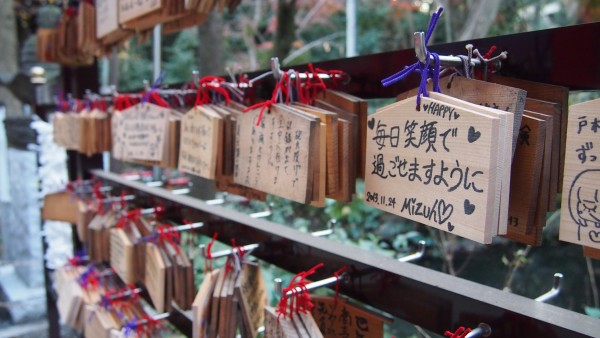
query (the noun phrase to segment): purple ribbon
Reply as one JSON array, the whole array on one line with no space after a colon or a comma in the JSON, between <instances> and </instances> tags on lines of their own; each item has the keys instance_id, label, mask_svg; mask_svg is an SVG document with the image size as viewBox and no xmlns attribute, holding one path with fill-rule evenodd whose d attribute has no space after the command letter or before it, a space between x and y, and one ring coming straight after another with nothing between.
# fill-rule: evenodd
<instances>
[{"instance_id":1,"label":"purple ribbon","mask_svg":"<svg viewBox=\"0 0 600 338\"><path fill-rule=\"evenodd\" d=\"M428 97L427 84L427 79L432 77L433 83L433 88L434 92L441 92L439 84L441 62L440 64L439 54L430 52L427 48L428 42L443 11L443 7L440 7L432 16L425 38L425 50L427 51L426 60L424 64L419 61L410 66L407 66L402 70L382 80L382 84L386 87L399 81L405 78L412 72L417 72L421 74L421 79L417 97L417 110L420 110L421 95ZM434 65L430 69L430 59L432 56L434 60Z\"/></svg>"}]
</instances>

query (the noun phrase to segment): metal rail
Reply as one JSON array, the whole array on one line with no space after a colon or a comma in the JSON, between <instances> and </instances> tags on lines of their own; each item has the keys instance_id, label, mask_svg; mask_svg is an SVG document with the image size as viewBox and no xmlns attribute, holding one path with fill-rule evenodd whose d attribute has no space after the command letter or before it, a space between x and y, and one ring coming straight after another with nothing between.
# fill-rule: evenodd
<instances>
[{"instance_id":1,"label":"metal rail","mask_svg":"<svg viewBox=\"0 0 600 338\"><path fill-rule=\"evenodd\" d=\"M198 218L210 217L222 220L226 224L213 225L209 223L198 231L209 236L218 231L220 241L227 243L234 237L240 246L249 243L261 243L260 247L253 251L253 256L292 272L304 271L321 262L325 264L312 278L317 279L329 277L341 266L347 266L349 282L340 285L340 292L350 297L434 332L442 332L450 327L466 326L475 327L482 322L488 323L493 329L493 335L499 337L577 337L596 336L600 330L600 320L564 309L412 264L401 263L394 259L357 249L352 246L313 236L288 227L262 219L256 219L242 213L207 203L189 196L175 195L164 189L148 187L142 183L129 181L116 174L93 170L93 174L107 183L127 187L134 190L139 199L161 200L168 207L175 207ZM186 214L187 220L192 218Z\"/></svg>"}]
</instances>

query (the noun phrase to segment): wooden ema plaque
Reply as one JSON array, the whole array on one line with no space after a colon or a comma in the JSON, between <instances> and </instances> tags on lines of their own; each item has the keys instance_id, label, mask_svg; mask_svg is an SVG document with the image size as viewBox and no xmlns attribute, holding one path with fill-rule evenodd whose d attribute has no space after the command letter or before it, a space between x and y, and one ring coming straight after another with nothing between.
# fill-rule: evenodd
<instances>
[{"instance_id":1,"label":"wooden ema plaque","mask_svg":"<svg viewBox=\"0 0 600 338\"><path fill-rule=\"evenodd\" d=\"M223 130L222 125L222 118L217 114L212 111L201 106L196 106L189 111L182 117L181 127L179 161L179 169L185 172L208 179L214 179L216 174L217 154L222 148L221 142Z\"/></svg>"},{"instance_id":2,"label":"wooden ema plaque","mask_svg":"<svg viewBox=\"0 0 600 338\"><path fill-rule=\"evenodd\" d=\"M325 338L350 337L384 337L383 324L393 322L388 318L384 317L350 303L344 299L338 299L337 303L333 297L311 296L311 300L314 305L312 310L312 314L320 330Z\"/></svg>"},{"instance_id":3,"label":"wooden ema plaque","mask_svg":"<svg viewBox=\"0 0 600 338\"><path fill-rule=\"evenodd\" d=\"M600 249L600 184L600 119L600 99L572 105L569 110L566 149L564 182L562 198L562 207L559 239L565 241L596 249Z\"/></svg>"},{"instance_id":4,"label":"wooden ema plaque","mask_svg":"<svg viewBox=\"0 0 600 338\"><path fill-rule=\"evenodd\" d=\"M525 102L525 109L531 112L535 112L535 117L542 118L546 120L551 119L551 125L550 142L546 145L551 147L550 183L551 182L548 194L548 211L555 211L557 208L557 195L559 182L562 182L562 178L559 178L559 172L560 162L562 162L560 153L561 145L561 105L556 103L527 98ZM548 120L547 125L550 123Z\"/></svg>"},{"instance_id":5,"label":"wooden ema plaque","mask_svg":"<svg viewBox=\"0 0 600 338\"><path fill-rule=\"evenodd\" d=\"M443 103L430 98L422 98L422 110L417 112L414 97L396 103L379 110L368 120L367 143L367 163L365 169L365 189L366 203L383 210L458 235L483 243L490 243L498 228L497 209L499 205L496 195L498 150L499 126L500 119L473 112L464 108Z\"/></svg>"},{"instance_id":6,"label":"wooden ema plaque","mask_svg":"<svg viewBox=\"0 0 600 338\"><path fill-rule=\"evenodd\" d=\"M565 149L567 129L568 97L569 89L564 87L528 81L514 78L504 77L497 75L490 74L488 81L522 89L527 91L527 97L530 98L554 103L560 106L560 118L555 117L555 126L558 126L561 135L560 140L559 172L558 175L558 192L562 191L563 184L564 170Z\"/></svg>"},{"instance_id":7,"label":"wooden ema plaque","mask_svg":"<svg viewBox=\"0 0 600 338\"><path fill-rule=\"evenodd\" d=\"M545 135L545 121L526 115L522 120L512 170L508 231L507 238L530 245L541 245L541 231L537 231L534 225L536 214L542 171Z\"/></svg>"},{"instance_id":8,"label":"wooden ema plaque","mask_svg":"<svg viewBox=\"0 0 600 338\"><path fill-rule=\"evenodd\" d=\"M192 304L193 332L193 338L204 338L208 336L208 327L210 320L210 312L212 296L218 278L219 270L218 269L206 274L204 279Z\"/></svg>"},{"instance_id":9,"label":"wooden ema plaque","mask_svg":"<svg viewBox=\"0 0 600 338\"><path fill-rule=\"evenodd\" d=\"M120 278L127 284L132 284L136 282L134 272L134 246L123 229L117 228L112 228L110 231L110 264Z\"/></svg>"},{"instance_id":10,"label":"wooden ema plaque","mask_svg":"<svg viewBox=\"0 0 600 338\"><path fill-rule=\"evenodd\" d=\"M513 154L512 147L514 114L497 109L467 102L463 100L432 92L431 97L446 103L453 104L485 115L499 118L499 129L500 131L499 138L496 142L498 145L498 159L496 163L498 175L496 177L496 198L495 205L499 205L498 209L494 209L494 218L498 220L498 234L505 234L509 231L507 229L510 187L511 163Z\"/></svg>"},{"instance_id":11,"label":"wooden ema plaque","mask_svg":"<svg viewBox=\"0 0 600 338\"><path fill-rule=\"evenodd\" d=\"M117 119L118 124L115 137L113 144L121 142L115 149L122 154L122 158L127 160L131 159L136 160L160 162L163 158L163 153L167 144L167 140L170 114L170 109L161 107L150 103L140 103L122 111L121 116Z\"/></svg>"},{"instance_id":12,"label":"wooden ema plaque","mask_svg":"<svg viewBox=\"0 0 600 338\"><path fill-rule=\"evenodd\" d=\"M512 129L512 133L513 137L512 142L512 153L514 154L515 149L526 97L526 92L523 90L493 83L460 77L456 76L451 79L447 77L440 79L440 86L443 94L486 107L496 109L514 114ZM396 99L401 100L417 94L418 88L417 88L401 94ZM432 84L428 84L428 89L432 94Z\"/></svg>"},{"instance_id":13,"label":"wooden ema plaque","mask_svg":"<svg viewBox=\"0 0 600 338\"><path fill-rule=\"evenodd\" d=\"M159 313L164 312L166 306L165 302L166 298L167 276L167 267L165 264L163 256L159 247L151 243L146 243L146 266L144 280L144 284L147 289L155 309Z\"/></svg>"},{"instance_id":14,"label":"wooden ema plaque","mask_svg":"<svg viewBox=\"0 0 600 338\"><path fill-rule=\"evenodd\" d=\"M298 114L282 105L276 104L270 107L270 112L265 111L260 125L256 126L259 109L254 110L239 116L236 125L234 179L236 183L302 203L310 203L313 197L313 164L316 160L312 156L311 150L315 148L319 124L319 120Z\"/></svg>"},{"instance_id":15,"label":"wooden ema plaque","mask_svg":"<svg viewBox=\"0 0 600 338\"><path fill-rule=\"evenodd\" d=\"M266 287L260 268L257 264L245 263L242 268L237 279L235 287L236 291L236 296L239 302L242 317L241 323L244 327L244 331L250 333L251 336L256 336L258 333L258 328L264 324L264 310L268 303Z\"/></svg>"}]
</instances>

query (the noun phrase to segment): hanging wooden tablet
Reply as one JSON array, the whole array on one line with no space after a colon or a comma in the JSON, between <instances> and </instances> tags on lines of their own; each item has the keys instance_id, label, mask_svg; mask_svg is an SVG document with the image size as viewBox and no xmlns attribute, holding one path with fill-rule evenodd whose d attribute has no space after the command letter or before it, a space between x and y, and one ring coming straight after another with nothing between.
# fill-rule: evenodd
<instances>
[{"instance_id":1,"label":"hanging wooden tablet","mask_svg":"<svg viewBox=\"0 0 600 338\"><path fill-rule=\"evenodd\" d=\"M259 126L256 125L260 109L253 110L238 117L236 126L234 179L236 183L260 190L302 203L310 203L313 198L313 191L314 153L310 152L317 146L318 120L296 114L287 110L280 103L270 106L270 112L265 111Z\"/></svg>"},{"instance_id":2,"label":"hanging wooden tablet","mask_svg":"<svg viewBox=\"0 0 600 338\"><path fill-rule=\"evenodd\" d=\"M76 230L78 237L81 242L86 242L87 229L89 225L92 220L96 215L96 210L91 206L87 204L83 201L79 199L76 199L75 203L77 207Z\"/></svg>"},{"instance_id":3,"label":"hanging wooden tablet","mask_svg":"<svg viewBox=\"0 0 600 338\"><path fill-rule=\"evenodd\" d=\"M357 155L357 176L361 178L365 177L366 147L367 122L368 106L368 102L365 100L343 92L328 89L316 96L324 101L349 112L353 113L357 118L356 124L358 129L358 149L360 149Z\"/></svg>"},{"instance_id":4,"label":"hanging wooden tablet","mask_svg":"<svg viewBox=\"0 0 600 338\"><path fill-rule=\"evenodd\" d=\"M326 171L325 176L326 180L325 184L325 188L326 197L331 197L337 194L339 187L339 183L338 179L339 175L339 147L338 124L338 117L335 113L307 105L299 104L294 104L294 107L306 113L311 114L319 118L326 131L325 143L326 149L326 156L325 161Z\"/></svg>"},{"instance_id":5,"label":"hanging wooden tablet","mask_svg":"<svg viewBox=\"0 0 600 338\"><path fill-rule=\"evenodd\" d=\"M164 246L159 246L159 251L162 256L165 267L165 297L164 302L165 306L163 311L172 311L172 303L174 295L174 290L175 286L174 281L174 275L175 265L168 253L164 248Z\"/></svg>"},{"instance_id":6,"label":"hanging wooden tablet","mask_svg":"<svg viewBox=\"0 0 600 338\"><path fill-rule=\"evenodd\" d=\"M105 338L109 337L111 330L115 330L121 328L121 323L116 314L111 311L106 311L93 305L86 305L85 307L84 318L87 318L87 322L84 326L84 336L87 338Z\"/></svg>"},{"instance_id":7,"label":"hanging wooden tablet","mask_svg":"<svg viewBox=\"0 0 600 338\"><path fill-rule=\"evenodd\" d=\"M119 20L118 1L106 0L96 0L96 36L102 45L106 46L110 46L126 39L132 34L119 26Z\"/></svg>"},{"instance_id":8,"label":"hanging wooden tablet","mask_svg":"<svg viewBox=\"0 0 600 338\"><path fill-rule=\"evenodd\" d=\"M525 109L531 111L550 116L552 119L552 133L551 137L552 143L550 143L552 148L551 154L552 158L551 159L550 180L552 183L549 190L548 207L548 211L553 211L557 209L557 202L558 182L563 180L559 177L560 158L561 140L561 105L557 103L527 98L525 102Z\"/></svg>"},{"instance_id":9,"label":"hanging wooden tablet","mask_svg":"<svg viewBox=\"0 0 600 338\"><path fill-rule=\"evenodd\" d=\"M600 204L600 164L598 148L600 148L600 99L594 100L570 106L569 111L566 148L564 184L562 198L562 207L560 229L560 240L574 243L596 249L600 249L600 218L598 205Z\"/></svg>"},{"instance_id":10,"label":"hanging wooden tablet","mask_svg":"<svg viewBox=\"0 0 600 338\"><path fill-rule=\"evenodd\" d=\"M543 120L545 123L545 129L544 152L542 160L542 168L540 176L540 186L538 191L538 195L536 203L536 213L534 223L534 230L541 240L542 231L546 223L546 216L548 209L549 200L552 195L550 192L552 187L556 187L555 181L551 181L552 167L552 157L553 145L552 141L553 135L553 116L542 114L525 110L526 115Z\"/></svg>"},{"instance_id":11,"label":"hanging wooden tablet","mask_svg":"<svg viewBox=\"0 0 600 338\"><path fill-rule=\"evenodd\" d=\"M122 111L119 123L118 132L122 133L120 137L112 142L123 141L122 148L123 158L126 160L136 160L158 162L162 160L167 142L169 119L171 115L170 109L161 107L150 103L140 103Z\"/></svg>"},{"instance_id":12,"label":"hanging wooden tablet","mask_svg":"<svg viewBox=\"0 0 600 338\"><path fill-rule=\"evenodd\" d=\"M264 324L264 310L268 303L266 287L259 265L251 263L244 263L236 282L235 291L239 302L242 318L242 324L247 332L253 337L258 334L258 328Z\"/></svg>"},{"instance_id":13,"label":"hanging wooden tablet","mask_svg":"<svg viewBox=\"0 0 600 338\"><path fill-rule=\"evenodd\" d=\"M77 222L77 218L78 212L76 200L73 200L70 191L65 191L52 194L45 195L42 210L42 220L48 220L61 221L73 224Z\"/></svg>"},{"instance_id":14,"label":"hanging wooden tablet","mask_svg":"<svg viewBox=\"0 0 600 338\"><path fill-rule=\"evenodd\" d=\"M122 280L127 284L131 284L135 283L134 272L134 245L129 239L124 230L119 228L110 229L110 258L111 266Z\"/></svg>"},{"instance_id":15,"label":"hanging wooden tablet","mask_svg":"<svg viewBox=\"0 0 600 338\"><path fill-rule=\"evenodd\" d=\"M146 264L144 284L155 308L157 312L164 312L166 306L165 301L166 297L167 277L167 268L162 255L158 246L152 243L146 243Z\"/></svg>"},{"instance_id":16,"label":"hanging wooden tablet","mask_svg":"<svg viewBox=\"0 0 600 338\"><path fill-rule=\"evenodd\" d=\"M352 336L361 337L384 337L383 327L384 323L392 323L392 319L385 317L353 304L347 300L338 298L337 302L333 297L311 296L311 300L314 305L312 310L312 314L320 330L325 338L343 337Z\"/></svg>"},{"instance_id":17,"label":"hanging wooden tablet","mask_svg":"<svg viewBox=\"0 0 600 338\"><path fill-rule=\"evenodd\" d=\"M210 317L210 323L208 329L208 338L216 338L218 333L220 318L220 297L226 280L226 276L225 269L221 269L218 274L217 280L213 292L211 300Z\"/></svg>"},{"instance_id":18,"label":"hanging wooden tablet","mask_svg":"<svg viewBox=\"0 0 600 338\"><path fill-rule=\"evenodd\" d=\"M334 112L338 115L339 154L339 161L338 165L339 173L338 177L339 179L339 190L334 199L347 202L352 201L352 196L356 190L355 188L357 175L357 172L355 164L358 158L359 146L359 136L358 119L356 115L328 103L320 99L314 101L315 106L321 108Z\"/></svg>"},{"instance_id":19,"label":"hanging wooden tablet","mask_svg":"<svg viewBox=\"0 0 600 338\"><path fill-rule=\"evenodd\" d=\"M545 121L525 115L522 121L517 149L512 169L511 189L509 215L509 230L506 237L519 242L531 245L540 245L541 235L539 239L533 231L536 212L537 199L539 191L544 150L545 130Z\"/></svg>"},{"instance_id":20,"label":"hanging wooden tablet","mask_svg":"<svg viewBox=\"0 0 600 338\"><path fill-rule=\"evenodd\" d=\"M278 315L273 307L265 307L265 325L264 338L296 338L300 337L298 332L294 324L288 315L287 317L280 316L278 320Z\"/></svg>"},{"instance_id":21,"label":"hanging wooden tablet","mask_svg":"<svg viewBox=\"0 0 600 338\"><path fill-rule=\"evenodd\" d=\"M78 318L83 305L83 292L77 281L77 277L83 272L83 268L79 268L67 266L57 270L57 280L56 287L57 299L56 304L58 311L61 324L67 325L76 329L81 329L78 324Z\"/></svg>"},{"instance_id":22,"label":"hanging wooden tablet","mask_svg":"<svg viewBox=\"0 0 600 338\"><path fill-rule=\"evenodd\" d=\"M236 275L235 271L231 270L226 274L219 300L219 313L218 336L220 338L235 338L235 333L231 331L235 330L235 314L233 306L233 297Z\"/></svg>"},{"instance_id":23,"label":"hanging wooden tablet","mask_svg":"<svg viewBox=\"0 0 600 338\"><path fill-rule=\"evenodd\" d=\"M368 121L367 142L367 157L370 161L366 166L365 189L366 203L386 211L483 243L490 243L498 228L498 218L494 219L496 195L498 146L495 142L499 136L499 118L491 117L429 98L423 97L420 112L415 107L416 98L410 98L388 106L376 112Z\"/></svg>"},{"instance_id":24,"label":"hanging wooden tablet","mask_svg":"<svg viewBox=\"0 0 600 338\"><path fill-rule=\"evenodd\" d=\"M208 336L208 325L210 322L210 313L212 297L218 277L219 269L206 273L205 277L200 287L192 305L193 321L193 338L204 338Z\"/></svg>"},{"instance_id":25,"label":"hanging wooden tablet","mask_svg":"<svg viewBox=\"0 0 600 338\"><path fill-rule=\"evenodd\" d=\"M512 145L513 135L513 122L514 114L494 108L490 108L482 105L467 102L463 100L433 92L429 96L440 101L463 107L488 116L500 118L499 127L500 132L498 140L496 140L498 147L498 157L496 163L496 170L500 174L496 176L496 200L493 205L498 205L497 211L494 211L494 218L498 218L498 223L497 234L506 234L508 230L509 204L511 169L511 164L513 157Z\"/></svg>"},{"instance_id":26,"label":"hanging wooden tablet","mask_svg":"<svg viewBox=\"0 0 600 338\"><path fill-rule=\"evenodd\" d=\"M561 106L560 123L555 116L556 125L560 125L560 142L561 146L560 148L558 182L558 192L562 192L564 172L565 146L567 128L568 98L569 89L564 87L529 81L513 78L505 77L493 74L489 74L488 81L522 89L527 91L527 97L555 103Z\"/></svg>"},{"instance_id":27,"label":"hanging wooden tablet","mask_svg":"<svg viewBox=\"0 0 600 338\"><path fill-rule=\"evenodd\" d=\"M527 93L524 90L499 84L461 77L457 76L453 77L447 77L440 79L440 86L443 94L450 96L469 102L487 107L496 109L514 114L512 133L513 137L512 142L512 154L514 154L516 146ZM412 90L401 94L396 99L401 100L417 94L418 88ZM432 91L432 83L428 83L428 90Z\"/></svg>"},{"instance_id":28,"label":"hanging wooden tablet","mask_svg":"<svg viewBox=\"0 0 600 338\"><path fill-rule=\"evenodd\" d=\"M292 319L295 323L298 330L300 334L299 337L308 337L323 338L323 335L319 329L319 328L311 313L298 312L292 315Z\"/></svg>"},{"instance_id":29,"label":"hanging wooden tablet","mask_svg":"<svg viewBox=\"0 0 600 338\"><path fill-rule=\"evenodd\" d=\"M216 174L217 154L221 149L222 145L223 131L223 125L221 116L202 106L198 106L193 108L184 115L182 122L179 161L179 169L185 172L201 177L209 179L214 179Z\"/></svg>"}]
</instances>

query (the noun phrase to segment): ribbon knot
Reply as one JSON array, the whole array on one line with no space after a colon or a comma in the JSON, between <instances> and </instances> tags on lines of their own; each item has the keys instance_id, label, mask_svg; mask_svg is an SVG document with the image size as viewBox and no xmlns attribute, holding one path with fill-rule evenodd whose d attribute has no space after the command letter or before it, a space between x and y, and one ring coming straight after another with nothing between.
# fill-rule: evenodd
<instances>
[{"instance_id":1,"label":"ribbon knot","mask_svg":"<svg viewBox=\"0 0 600 338\"><path fill-rule=\"evenodd\" d=\"M414 64L406 67L402 70L382 80L382 84L386 87L399 81L405 78L412 72L417 72L421 74L421 79L417 97L417 105L416 109L420 111L421 95L428 97L427 84L428 77L433 79L433 90L436 92L441 92L439 85L440 71L440 65L439 54L430 52L426 47L428 42L443 11L443 7L440 7L432 16L426 35L424 44L427 52L425 64L418 61ZM432 70L430 67L430 60L432 56L434 60L434 65Z\"/></svg>"}]
</instances>

